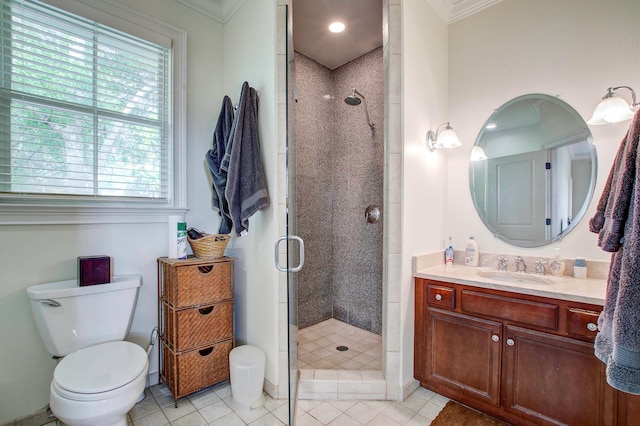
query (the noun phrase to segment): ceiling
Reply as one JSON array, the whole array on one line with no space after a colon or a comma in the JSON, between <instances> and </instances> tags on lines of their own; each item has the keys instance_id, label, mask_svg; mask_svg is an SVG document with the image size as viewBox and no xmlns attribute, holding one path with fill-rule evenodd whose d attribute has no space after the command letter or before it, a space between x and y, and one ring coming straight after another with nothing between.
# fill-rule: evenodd
<instances>
[{"instance_id":1,"label":"ceiling","mask_svg":"<svg viewBox=\"0 0 640 426\"><path fill-rule=\"evenodd\" d=\"M294 48L300 52L331 69L338 67L382 45L382 0L292 0ZM503 0L426 0L443 20L449 24L478 12ZM224 24L230 19L246 0L176 0ZM327 27L334 19L343 19L346 26L345 32L338 34L329 33Z\"/></svg>"}]
</instances>

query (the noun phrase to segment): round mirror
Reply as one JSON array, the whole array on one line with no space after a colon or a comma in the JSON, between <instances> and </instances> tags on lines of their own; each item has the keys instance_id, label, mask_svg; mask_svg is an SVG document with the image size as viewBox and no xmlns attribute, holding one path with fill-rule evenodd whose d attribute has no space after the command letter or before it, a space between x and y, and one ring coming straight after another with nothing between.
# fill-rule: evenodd
<instances>
[{"instance_id":1,"label":"round mirror","mask_svg":"<svg viewBox=\"0 0 640 426\"><path fill-rule=\"evenodd\" d=\"M597 167L596 151L589 128L582 118L571 106L555 97L541 94L530 94L515 98L502 106L491 115L482 128L473 147L470 164L470 189L475 208L486 226L500 239L519 247L537 247L552 243L573 229L584 214L592 197L596 181Z\"/></svg>"}]
</instances>

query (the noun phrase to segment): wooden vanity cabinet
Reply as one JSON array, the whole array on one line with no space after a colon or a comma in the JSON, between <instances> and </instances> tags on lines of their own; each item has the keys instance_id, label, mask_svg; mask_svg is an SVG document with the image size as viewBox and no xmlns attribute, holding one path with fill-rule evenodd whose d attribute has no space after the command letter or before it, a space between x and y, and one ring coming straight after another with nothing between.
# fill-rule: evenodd
<instances>
[{"instance_id":1,"label":"wooden vanity cabinet","mask_svg":"<svg viewBox=\"0 0 640 426\"><path fill-rule=\"evenodd\" d=\"M624 422L624 416L629 419L638 414L637 401L629 397L619 404L616 391L606 384L605 365L593 355L594 323L602 306L546 298L416 278L415 376L423 386L450 398L516 425L611 425L634 424ZM444 290L453 303L442 303Z\"/></svg>"}]
</instances>

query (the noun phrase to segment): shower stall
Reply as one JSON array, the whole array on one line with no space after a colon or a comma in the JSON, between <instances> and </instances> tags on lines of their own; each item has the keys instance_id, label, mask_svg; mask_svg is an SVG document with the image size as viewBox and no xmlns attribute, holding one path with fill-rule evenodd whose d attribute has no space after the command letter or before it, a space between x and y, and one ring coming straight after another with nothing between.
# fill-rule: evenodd
<instances>
[{"instance_id":1,"label":"shower stall","mask_svg":"<svg viewBox=\"0 0 640 426\"><path fill-rule=\"evenodd\" d=\"M297 220L298 234L305 242L305 265L298 277L298 311L300 347L299 352L300 368L381 369L381 358L383 257L384 189L384 83L383 54L381 46L332 70L299 53L295 52L297 94L295 127L297 182ZM335 360L347 361L343 365Z\"/></svg>"}]
</instances>

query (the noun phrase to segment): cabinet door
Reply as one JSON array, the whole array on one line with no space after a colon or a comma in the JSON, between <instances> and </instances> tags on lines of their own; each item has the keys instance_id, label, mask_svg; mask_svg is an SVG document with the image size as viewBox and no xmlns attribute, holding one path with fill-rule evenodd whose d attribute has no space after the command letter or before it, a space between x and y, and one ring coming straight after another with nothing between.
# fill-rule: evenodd
<instances>
[{"instance_id":1,"label":"cabinet door","mask_svg":"<svg viewBox=\"0 0 640 426\"><path fill-rule=\"evenodd\" d=\"M503 383L503 394L505 410L541 424L594 426L604 424L604 401L607 396L604 364L593 355L593 344L529 330L513 326L505 326L505 341Z\"/></svg>"},{"instance_id":2,"label":"cabinet door","mask_svg":"<svg viewBox=\"0 0 640 426\"><path fill-rule=\"evenodd\" d=\"M629 394L624 392L618 391L617 394L618 409L617 416L617 425L622 426L628 426L637 425L640 420L640 395Z\"/></svg>"},{"instance_id":3,"label":"cabinet door","mask_svg":"<svg viewBox=\"0 0 640 426\"><path fill-rule=\"evenodd\" d=\"M429 383L438 386L443 386L495 406L499 406L499 387L501 356L501 323L477 318L461 314L453 313L434 308L427 309L426 339L425 345L427 358L425 377Z\"/></svg>"}]
</instances>

